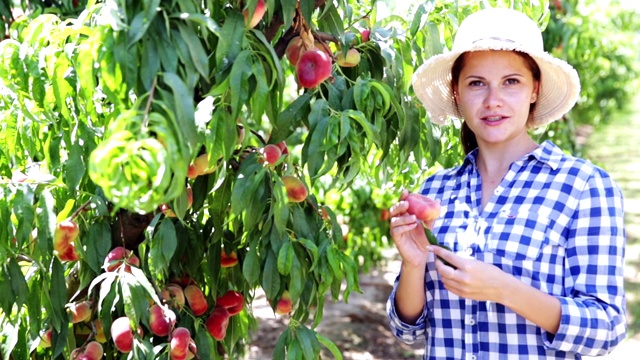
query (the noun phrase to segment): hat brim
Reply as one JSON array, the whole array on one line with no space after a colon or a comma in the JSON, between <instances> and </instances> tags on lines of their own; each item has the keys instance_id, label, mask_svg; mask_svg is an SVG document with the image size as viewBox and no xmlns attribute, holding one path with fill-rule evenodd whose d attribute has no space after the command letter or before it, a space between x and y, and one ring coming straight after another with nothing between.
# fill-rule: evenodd
<instances>
[{"instance_id":1,"label":"hat brim","mask_svg":"<svg viewBox=\"0 0 640 360\"><path fill-rule=\"evenodd\" d=\"M533 53L521 49L516 46L508 47L503 41L493 46L487 44L461 52L451 52L433 56L420 66L414 74L412 83L415 94L426 109L432 122L442 125L447 123L448 119L459 117L453 97L453 92L451 86L451 68L456 59L465 52L498 50L517 51L529 54L537 63L541 72L540 90L533 115L531 127L539 127L559 119L571 109L578 100L580 89L580 81L576 70L568 63L545 52Z\"/></svg>"}]
</instances>

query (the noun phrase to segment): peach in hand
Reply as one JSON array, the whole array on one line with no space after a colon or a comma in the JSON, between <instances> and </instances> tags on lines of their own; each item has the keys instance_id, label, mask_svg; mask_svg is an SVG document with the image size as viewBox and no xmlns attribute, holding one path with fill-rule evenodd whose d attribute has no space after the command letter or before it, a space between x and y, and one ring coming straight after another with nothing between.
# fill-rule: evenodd
<instances>
[{"instance_id":1,"label":"peach in hand","mask_svg":"<svg viewBox=\"0 0 640 360\"><path fill-rule=\"evenodd\" d=\"M415 215L417 219L426 222L430 222L436 219L440 216L440 202L432 199L424 195L416 193L410 193L405 200L409 203L409 207L407 211L410 214Z\"/></svg>"}]
</instances>

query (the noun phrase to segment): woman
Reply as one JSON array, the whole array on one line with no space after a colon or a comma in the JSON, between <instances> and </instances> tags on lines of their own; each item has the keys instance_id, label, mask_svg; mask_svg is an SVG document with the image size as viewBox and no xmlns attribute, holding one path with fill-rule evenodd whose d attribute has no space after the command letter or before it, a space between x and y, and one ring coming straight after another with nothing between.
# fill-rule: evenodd
<instances>
[{"instance_id":1,"label":"woman","mask_svg":"<svg viewBox=\"0 0 640 360\"><path fill-rule=\"evenodd\" d=\"M402 266L387 304L391 327L397 337L409 343L423 337L426 342L425 359L572 359L609 353L626 335L623 271L625 239L621 191L607 173L587 161L567 155L550 141L538 145L527 131L558 119L573 107L579 94L579 76L569 64L544 52L541 33L536 24L524 14L509 9L487 9L468 16L460 26L451 52L433 57L416 71L413 84L416 93L434 122L442 124L450 117L463 118L462 139L467 156L459 167L438 172L425 181L420 192L441 204L440 217L431 224L421 224L408 212L407 191L391 209L391 235L402 258ZM430 228L440 243L451 249L428 245L423 225Z\"/></svg>"}]
</instances>

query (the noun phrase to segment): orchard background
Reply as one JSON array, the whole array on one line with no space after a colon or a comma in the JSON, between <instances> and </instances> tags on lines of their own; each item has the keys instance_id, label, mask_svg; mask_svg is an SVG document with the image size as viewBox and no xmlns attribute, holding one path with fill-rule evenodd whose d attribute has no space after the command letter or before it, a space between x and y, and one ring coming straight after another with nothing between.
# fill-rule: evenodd
<instances>
[{"instance_id":1,"label":"orchard background","mask_svg":"<svg viewBox=\"0 0 640 360\"><path fill-rule=\"evenodd\" d=\"M536 135L541 140L550 138L573 154L582 153L577 131L605 123L635 95L638 55L630 45L637 44L638 14L615 1L430 1L401 8L394 1L308 0L168 1L0 0L0 15L6 38L0 44L0 295L0 349L3 359L67 359L84 352L85 359L241 358L246 352L249 335L258 326L251 307L257 291L264 294L276 316L287 318L287 328L279 335L272 357L279 359L316 359L323 349L341 359L341 349L316 330L323 319L325 301L348 301L350 294L360 291L358 276L376 267L389 247L387 210L403 188L414 189L434 170L456 164L463 156L457 140L459 124L441 127L430 124L410 85L413 72L426 58L450 48L457 26L466 15L486 6L509 6L525 12L543 27L547 50L576 66L584 87L576 109Z\"/></svg>"}]
</instances>

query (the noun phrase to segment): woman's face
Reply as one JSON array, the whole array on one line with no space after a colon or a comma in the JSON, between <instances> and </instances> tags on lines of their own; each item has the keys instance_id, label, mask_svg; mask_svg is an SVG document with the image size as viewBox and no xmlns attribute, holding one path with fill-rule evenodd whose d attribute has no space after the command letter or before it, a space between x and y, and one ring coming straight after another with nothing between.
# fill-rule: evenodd
<instances>
[{"instance_id":1,"label":"woman's face","mask_svg":"<svg viewBox=\"0 0 640 360\"><path fill-rule=\"evenodd\" d=\"M476 136L479 146L508 144L514 141L516 145L523 137L528 137L527 128L530 106L537 99L538 82L534 80L532 73L522 56L510 51L481 51L466 53L463 67L456 85L457 101L462 117Z\"/></svg>"}]
</instances>

